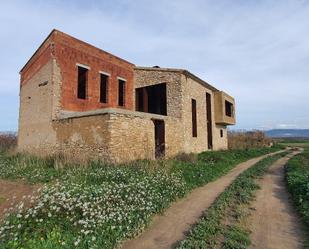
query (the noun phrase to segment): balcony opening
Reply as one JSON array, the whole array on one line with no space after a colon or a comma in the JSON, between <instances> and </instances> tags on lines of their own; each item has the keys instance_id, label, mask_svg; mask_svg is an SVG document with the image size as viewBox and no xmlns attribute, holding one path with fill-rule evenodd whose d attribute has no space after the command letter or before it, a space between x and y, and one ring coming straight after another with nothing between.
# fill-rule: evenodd
<instances>
[{"instance_id":1,"label":"balcony opening","mask_svg":"<svg viewBox=\"0 0 309 249\"><path fill-rule=\"evenodd\" d=\"M167 115L167 111L166 92L166 83L162 83L160 84L138 88L136 90L136 110L141 112L145 112L157 114L162 115Z\"/></svg>"},{"instance_id":2,"label":"balcony opening","mask_svg":"<svg viewBox=\"0 0 309 249\"><path fill-rule=\"evenodd\" d=\"M78 79L77 94L77 98L82 99L86 99L87 91L87 87L88 73L88 69L83 67L78 66Z\"/></svg>"},{"instance_id":3,"label":"balcony opening","mask_svg":"<svg viewBox=\"0 0 309 249\"><path fill-rule=\"evenodd\" d=\"M230 102L225 100L225 112L226 116L231 117L233 117L233 104Z\"/></svg>"}]
</instances>

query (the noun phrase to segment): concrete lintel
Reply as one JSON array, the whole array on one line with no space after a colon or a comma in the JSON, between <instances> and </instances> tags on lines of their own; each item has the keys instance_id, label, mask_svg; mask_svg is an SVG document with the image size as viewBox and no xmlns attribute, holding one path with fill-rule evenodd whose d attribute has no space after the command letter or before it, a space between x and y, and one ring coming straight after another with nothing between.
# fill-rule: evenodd
<instances>
[{"instance_id":1,"label":"concrete lintel","mask_svg":"<svg viewBox=\"0 0 309 249\"><path fill-rule=\"evenodd\" d=\"M159 119L163 120L168 118L168 116L167 116L156 114L141 112L133 111L124 109L112 108L103 108L105 109L100 109L82 112L66 111L63 110L59 113L58 120L62 120L74 118L78 118L90 116L104 115L109 114L115 114L126 115L143 118L150 119Z\"/></svg>"}]
</instances>

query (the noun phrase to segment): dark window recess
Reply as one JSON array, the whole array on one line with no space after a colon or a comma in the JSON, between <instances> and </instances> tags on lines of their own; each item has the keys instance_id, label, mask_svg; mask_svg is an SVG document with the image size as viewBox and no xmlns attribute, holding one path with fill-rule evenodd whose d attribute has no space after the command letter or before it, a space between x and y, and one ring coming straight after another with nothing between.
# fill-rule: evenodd
<instances>
[{"instance_id":1,"label":"dark window recess","mask_svg":"<svg viewBox=\"0 0 309 249\"><path fill-rule=\"evenodd\" d=\"M212 114L211 109L212 111L211 100L211 95L208 93L206 93L206 107L207 125L207 135L208 145L208 149L212 149L213 147L213 139L212 122Z\"/></svg>"},{"instance_id":2,"label":"dark window recess","mask_svg":"<svg viewBox=\"0 0 309 249\"><path fill-rule=\"evenodd\" d=\"M196 100L194 99L192 99L192 135L193 137L197 137L197 119L196 104Z\"/></svg>"},{"instance_id":3,"label":"dark window recess","mask_svg":"<svg viewBox=\"0 0 309 249\"><path fill-rule=\"evenodd\" d=\"M86 99L87 82L88 74L88 69L82 67L78 67L78 82L77 97L80 99Z\"/></svg>"},{"instance_id":4,"label":"dark window recess","mask_svg":"<svg viewBox=\"0 0 309 249\"><path fill-rule=\"evenodd\" d=\"M220 129L220 136L222 139L223 135L223 131L224 130Z\"/></svg>"},{"instance_id":5,"label":"dark window recess","mask_svg":"<svg viewBox=\"0 0 309 249\"><path fill-rule=\"evenodd\" d=\"M121 106L125 106L125 82L124 80L118 79L118 105Z\"/></svg>"},{"instance_id":6,"label":"dark window recess","mask_svg":"<svg viewBox=\"0 0 309 249\"><path fill-rule=\"evenodd\" d=\"M102 74L100 74L100 102L103 103L108 103L108 88L109 76Z\"/></svg>"},{"instance_id":7,"label":"dark window recess","mask_svg":"<svg viewBox=\"0 0 309 249\"><path fill-rule=\"evenodd\" d=\"M160 83L162 84L158 84L150 86L139 88L136 89L136 110L141 112L145 112L163 115L167 115L166 93L166 83Z\"/></svg>"},{"instance_id":8,"label":"dark window recess","mask_svg":"<svg viewBox=\"0 0 309 249\"><path fill-rule=\"evenodd\" d=\"M226 116L232 117L233 115L233 104L228 101L225 101L225 110Z\"/></svg>"}]
</instances>

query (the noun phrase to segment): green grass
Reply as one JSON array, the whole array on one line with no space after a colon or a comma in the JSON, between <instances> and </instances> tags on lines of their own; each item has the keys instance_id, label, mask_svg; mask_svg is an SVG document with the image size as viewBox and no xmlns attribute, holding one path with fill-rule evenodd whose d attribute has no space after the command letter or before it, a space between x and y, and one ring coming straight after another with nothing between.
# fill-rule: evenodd
<instances>
[{"instance_id":1,"label":"green grass","mask_svg":"<svg viewBox=\"0 0 309 249\"><path fill-rule=\"evenodd\" d=\"M298 147L309 148L309 139L286 139L284 140L279 142L279 144L283 146Z\"/></svg>"},{"instance_id":2,"label":"green grass","mask_svg":"<svg viewBox=\"0 0 309 249\"><path fill-rule=\"evenodd\" d=\"M181 174L186 184L193 188L204 184L227 172L237 164L254 157L277 151L285 147L278 145L271 148L257 148L241 150L218 151L201 153L196 156L191 155L193 158L187 156L174 159L157 161L141 160L122 165L107 165L101 162L90 162L88 166L69 163L61 158L56 157L40 158L25 154L8 155L5 153L0 153L0 178L13 180L18 179L22 179L30 183L48 183L60 179L73 176L75 179L77 175L81 176L85 170L93 170L93 168L107 168L111 166L118 168L129 168L133 170L140 169L155 170L160 169Z\"/></svg>"},{"instance_id":3,"label":"green grass","mask_svg":"<svg viewBox=\"0 0 309 249\"><path fill-rule=\"evenodd\" d=\"M289 160L288 164L286 168L286 177L288 188L293 198L295 204L306 226L308 231L309 231L309 149L307 149L302 153ZM309 239L306 240L306 248L309 248ZM306 234L308 234L307 238L309 237L309 232Z\"/></svg>"},{"instance_id":4,"label":"green grass","mask_svg":"<svg viewBox=\"0 0 309 249\"><path fill-rule=\"evenodd\" d=\"M6 199L4 197L0 196L0 204L2 204Z\"/></svg>"},{"instance_id":5,"label":"green grass","mask_svg":"<svg viewBox=\"0 0 309 249\"><path fill-rule=\"evenodd\" d=\"M249 159L256 157L282 149L282 147L278 146L279 147L267 148L250 149L240 150L220 151L214 152L204 152L199 154L197 161L192 163L184 162L178 162L174 164L173 171L181 174L187 186L191 189L204 185L209 182L214 180L225 174L230 170L236 165Z\"/></svg>"},{"instance_id":6,"label":"green grass","mask_svg":"<svg viewBox=\"0 0 309 249\"><path fill-rule=\"evenodd\" d=\"M253 199L255 191L259 188L255 180L262 176L270 165L287 153L281 153L281 154L266 158L262 160L255 165L239 175L236 179L216 200L190 232L186 239L177 246L178 249L199 248L216 248L221 243L222 248L230 249L235 248L235 249L246 248L250 245L249 232L245 227L241 225L241 220L243 216L243 211L242 206L247 204ZM228 219L228 224L225 223Z\"/></svg>"},{"instance_id":7,"label":"green grass","mask_svg":"<svg viewBox=\"0 0 309 249\"><path fill-rule=\"evenodd\" d=\"M59 164L58 158L40 159L33 157L20 155L10 156L2 154L0 158L0 177L11 179L21 178L32 183L42 182L47 184L42 190L38 197L33 199L34 204L32 208L26 209L21 207L17 214L10 215L0 230L0 249L29 248L113 248L124 239L134 237L144 229L149 223L154 214L161 213L174 201L185 196L191 189L205 184L222 176L239 163L258 156L278 150L278 148L272 148L214 152L205 152L196 156L158 161L138 161L123 165L105 165L100 162L91 162L86 168L72 165L62 170L57 170L55 165Z\"/></svg>"},{"instance_id":8,"label":"green grass","mask_svg":"<svg viewBox=\"0 0 309 249\"><path fill-rule=\"evenodd\" d=\"M288 143L281 143L282 145L287 146L294 147L298 147L309 148L309 142L298 142L300 143L294 142L290 142Z\"/></svg>"},{"instance_id":9,"label":"green grass","mask_svg":"<svg viewBox=\"0 0 309 249\"><path fill-rule=\"evenodd\" d=\"M279 142L282 143L294 143L296 144L299 143L297 144L302 143L309 143L309 138L307 139L285 139Z\"/></svg>"}]
</instances>

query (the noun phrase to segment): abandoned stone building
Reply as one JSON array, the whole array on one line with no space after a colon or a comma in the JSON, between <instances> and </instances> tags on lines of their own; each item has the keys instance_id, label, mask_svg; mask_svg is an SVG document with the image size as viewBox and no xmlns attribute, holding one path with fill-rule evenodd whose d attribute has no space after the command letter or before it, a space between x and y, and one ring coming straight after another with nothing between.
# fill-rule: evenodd
<instances>
[{"instance_id":1,"label":"abandoned stone building","mask_svg":"<svg viewBox=\"0 0 309 249\"><path fill-rule=\"evenodd\" d=\"M77 39L57 30L53 30L21 70L20 95L20 107L18 137L18 150L40 155L65 154L75 157L98 158L105 160L116 162L147 158L152 159L162 156L170 157L180 153L196 153L208 150L219 150L227 148L227 126L235 124L235 108L234 99L186 70L155 67L138 67L131 63Z\"/></svg>"}]
</instances>

